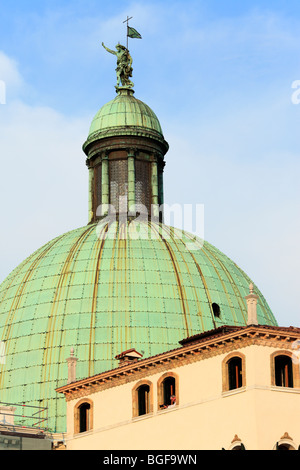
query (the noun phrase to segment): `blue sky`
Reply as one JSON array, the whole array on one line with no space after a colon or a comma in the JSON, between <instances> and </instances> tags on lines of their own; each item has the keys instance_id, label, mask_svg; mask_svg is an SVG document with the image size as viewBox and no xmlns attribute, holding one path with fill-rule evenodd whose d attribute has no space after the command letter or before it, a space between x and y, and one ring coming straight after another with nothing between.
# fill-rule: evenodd
<instances>
[{"instance_id":1,"label":"blue sky","mask_svg":"<svg viewBox=\"0 0 300 470\"><path fill-rule=\"evenodd\" d=\"M292 1L181 0L108 2L100 0L38 1L28 0L12 2L0 1L0 79L6 83L6 105L0 105L1 204L2 223L0 261L0 282L23 259L40 246L61 233L87 224L87 172L81 147L87 135L90 123L99 108L115 96L115 60L100 47L102 40L109 48L126 39L126 29L123 23L127 16L133 16L131 23L143 36L142 40L130 40L130 49L133 57L135 96L148 104L159 117L166 139L170 144L165 175L166 203L205 204L205 238L233 259L257 284L264 294L280 324L300 326L298 297L299 283L299 236L300 104L292 103L292 83L300 79L300 1Z\"/></svg>"}]
</instances>

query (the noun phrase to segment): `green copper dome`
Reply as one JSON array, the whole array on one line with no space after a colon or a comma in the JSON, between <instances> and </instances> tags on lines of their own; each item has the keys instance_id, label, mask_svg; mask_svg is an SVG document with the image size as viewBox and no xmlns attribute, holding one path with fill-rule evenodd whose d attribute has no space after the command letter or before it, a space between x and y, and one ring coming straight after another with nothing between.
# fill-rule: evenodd
<instances>
[{"instance_id":1,"label":"green copper dome","mask_svg":"<svg viewBox=\"0 0 300 470\"><path fill-rule=\"evenodd\" d=\"M178 347L178 342L184 338L223 325L246 325L247 315L245 296L249 294L250 279L236 264L210 244L192 240L192 236L152 222L141 224L142 230L136 232L132 223L109 225L104 221L74 230L57 238L38 250L13 271L0 287L0 340L5 342L6 363L0 365L1 402L36 404L49 407L49 427L58 432L66 431L65 400L55 392L56 388L67 383L67 359L73 346L77 359L77 379L83 378L119 366L114 356L133 347L147 357ZM253 286L258 297L258 320L260 324L276 325L276 321L262 294ZM217 303L220 309L219 316L214 315L212 303Z\"/></svg>"},{"instance_id":2,"label":"green copper dome","mask_svg":"<svg viewBox=\"0 0 300 470\"><path fill-rule=\"evenodd\" d=\"M156 115L148 105L133 96L133 91L126 88L120 88L117 96L112 100L104 105L95 116L90 127L88 138L84 145L84 149L91 143L108 137L120 135L126 136L127 135L133 136L135 135L142 136L158 140L165 143L161 126L159 121Z\"/></svg>"}]
</instances>

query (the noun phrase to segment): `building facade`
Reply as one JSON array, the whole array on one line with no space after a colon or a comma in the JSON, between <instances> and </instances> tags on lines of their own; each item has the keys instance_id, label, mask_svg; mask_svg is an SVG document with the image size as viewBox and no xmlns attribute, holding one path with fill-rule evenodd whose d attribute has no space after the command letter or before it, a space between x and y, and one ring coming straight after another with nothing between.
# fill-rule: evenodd
<instances>
[{"instance_id":1,"label":"building facade","mask_svg":"<svg viewBox=\"0 0 300 470\"><path fill-rule=\"evenodd\" d=\"M300 388L299 359L300 329L264 326L255 324L242 327L226 326L185 339L177 349L146 359L141 359L135 350L124 352L118 368L86 379L72 382L56 391L65 395L67 405L67 433L65 441L67 449L106 450L243 450L297 450L300 445Z\"/></svg>"}]
</instances>

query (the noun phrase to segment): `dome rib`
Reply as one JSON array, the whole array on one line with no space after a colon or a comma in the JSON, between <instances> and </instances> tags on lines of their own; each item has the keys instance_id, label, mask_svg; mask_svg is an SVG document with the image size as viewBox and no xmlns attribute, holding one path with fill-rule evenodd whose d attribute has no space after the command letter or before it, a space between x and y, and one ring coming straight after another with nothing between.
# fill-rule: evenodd
<instances>
[{"instance_id":1,"label":"dome rib","mask_svg":"<svg viewBox=\"0 0 300 470\"><path fill-rule=\"evenodd\" d=\"M203 247L203 253L207 258L213 267L215 272L219 279L226 296L226 298L228 302L234 323L235 325L236 323L236 316L231 300L229 293L226 286L221 277L215 265L211 259L206 252L207 251L212 255L214 260L218 262L218 261L214 256L208 249ZM241 310L242 315L243 315L243 311ZM229 317L227 320L229 321ZM213 311L212 314L213 316Z\"/></svg>"},{"instance_id":2,"label":"dome rib","mask_svg":"<svg viewBox=\"0 0 300 470\"><path fill-rule=\"evenodd\" d=\"M203 251L206 255L205 251L207 250L220 266L224 272L228 279L230 284L233 288L238 304L239 310L246 324L245 309L245 303L241 304L240 299L239 292L232 276L222 261L218 258L216 258L208 247L205 247ZM234 325L236 325L238 320L237 319L236 313L234 309L233 310L233 319ZM216 269L216 273L218 272ZM220 278L219 273L218 276ZM223 286L225 287L224 283Z\"/></svg>"},{"instance_id":3,"label":"dome rib","mask_svg":"<svg viewBox=\"0 0 300 470\"><path fill-rule=\"evenodd\" d=\"M51 360L54 348L59 348L59 353L58 363L63 362L63 358L60 357L61 351L60 345L62 340L62 334L65 316L67 315L66 310L67 306L66 305L69 294L71 279L73 276L72 265L75 269L76 261L80 253L81 248L89 234L93 231L93 227L88 227L76 240L71 246L59 275L57 285L54 292L54 296L49 314L46 332L45 344L43 356L43 371L42 382L47 381L47 377L50 372L52 362ZM64 303L63 309L61 309L61 304ZM56 324L61 321L61 326Z\"/></svg>"}]
</instances>

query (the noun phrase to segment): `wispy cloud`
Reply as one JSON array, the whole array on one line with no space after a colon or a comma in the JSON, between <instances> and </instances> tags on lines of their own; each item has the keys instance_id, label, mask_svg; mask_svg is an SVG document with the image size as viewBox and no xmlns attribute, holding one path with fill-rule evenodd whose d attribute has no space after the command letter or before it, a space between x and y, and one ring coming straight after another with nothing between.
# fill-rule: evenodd
<instances>
[{"instance_id":1,"label":"wispy cloud","mask_svg":"<svg viewBox=\"0 0 300 470\"><path fill-rule=\"evenodd\" d=\"M23 79L19 71L17 62L11 58L10 58L0 50L0 80L4 82L6 86L7 93L11 96L17 94L24 84Z\"/></svg>"},{"instance_id":2,"label":"wispy cloud","mask_svg":"<svg viewBox=\"0 0 300 470\"><path fill-rule=\"evenodd\" d=\"M1 280L19 263L41 245L63 232L85 224L87 220L87 184L88 178L81 146L88 133L88 116L77 119L66 116L49 107L28 106L18 98L18 92L14 96L10 96L5 105L0 106L1 170L0 174L1 194L1 231L0 276ZM9 90L14 85L18 86L19 93L22 94L22 78L14 61L2 54L0 58L0 70L4 71Z\"/></svg>"}]
</instances>

